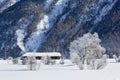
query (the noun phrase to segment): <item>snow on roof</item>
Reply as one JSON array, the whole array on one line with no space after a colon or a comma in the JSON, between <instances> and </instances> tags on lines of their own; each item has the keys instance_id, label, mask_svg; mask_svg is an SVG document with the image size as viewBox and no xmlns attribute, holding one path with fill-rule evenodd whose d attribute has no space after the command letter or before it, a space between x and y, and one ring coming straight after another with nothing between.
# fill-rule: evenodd
<instances>
[{"instance_id":1,"label":"snow on roof","mask_svg":"<svg viewBox=\"0 0 120 80\"><path fill-rule=\"evenodd\" d=\"M58 52L28 52L23 55L24 56L60 56L62 55Z\"/></svg>"}]
</instances>

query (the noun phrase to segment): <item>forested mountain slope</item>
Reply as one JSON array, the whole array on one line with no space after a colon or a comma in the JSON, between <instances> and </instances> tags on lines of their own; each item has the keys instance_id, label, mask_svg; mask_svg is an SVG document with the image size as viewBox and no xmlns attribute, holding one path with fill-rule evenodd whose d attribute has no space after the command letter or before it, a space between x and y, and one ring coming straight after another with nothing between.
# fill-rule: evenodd
<instances>
[{"instance_id":1,"label":"forested mountain slope","mask_svg":"<svg viewBox=\"0 0 120 80\"><path fill-rule=\"evenodd\" d=\"M63 56L68 57L69 57L69 48L70 42L86 33L90 32L91 33L97 32L99 35L102 41L102 45L106 48L107 52L107 54L111 55L114 54L119 54L120 52L119 47L120 49L120 1L118 0L21 0L16 2L12 5L5 9L1 11L0 16L0 55L2 58L6 54L8 55L6 56L11 56L15 57L19 56L25 52L34 51L57 51L61 52ZM0 6L2 7L1 3Z\"/></svg>"}]
</instances>

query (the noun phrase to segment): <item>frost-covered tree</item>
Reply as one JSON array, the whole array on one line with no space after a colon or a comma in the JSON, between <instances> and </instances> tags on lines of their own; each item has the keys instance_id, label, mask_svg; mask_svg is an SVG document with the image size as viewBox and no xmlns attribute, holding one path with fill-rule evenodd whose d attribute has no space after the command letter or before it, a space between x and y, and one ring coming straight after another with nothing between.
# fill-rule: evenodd
<instances>
[{"instance_id":1,"label":"frost-covered tree","mask_svg":"<svg viewBox=\"0 0 120 80\"><path fill-rule=\"evenodd\" d=\"M19 63L19 59L18 58L14 58L13 60L12 58L12 63L14 64L18 64Z\"/></svg>"},{"instance_id":2,"label":"frost-covered tree","mask_svg":"<svg viewBox=\"0 0 120 80\"><path fill-rule=\"evenodd\" d=\"M118 62L120 62L120 56L118 56Z\"/></svg>"},{"instance_id":3,"label":"frost-covered tree","mask_svg":"<svg viewBox=\"0 0 120 80\"><path fill-rule=\"evenodd\" d=\"M60 64L64 64L65 62L64 63L64 58L62 56L61 59Z\"/></svg>"},{"instance_id":4,"label":"frost-covered tree","mask_svg":"<svg viewBox=\"0 0 120 80\"><path fill-rule=\"evenodd\" d=\"M33 56L29 56L28 59L28 68L31 70L38 70L40 66L39 62L38 64L36 58L33 54Z\"/></svg>"},{"instance_id":5,"label":"frost-covered tree","mask_svg":"<svg viewBox=\"0 0 120 80\"><path fill-rule=\"evenodd\" d=\"M12 57L8 57L7 61L8 60L13 60L13 58Z\"/></svg>"},{"instance_id":6,"label":"frost-covered tree","mask_svg":"<svg viewBox=\"0 0 120 80\"><path fill-rule=\"evenodd\" d=\"M42 57L42 60L45 65L49 65L51 62L51 58L49 56L46 56Z\"/></svg>"},{"instance_id":7,"label":"frost-covered tree","mask_svg":"<svg viewBox=\"0 0 120 80\"><path fill-rule=\"evenodd\" d=\"M80 66L80 68L81 69L85 68L84 67L82 68L81 66L84 66L85 64L90 66L91 64L93 68L94 64L95 66L95 60L98 59L102 58L102 56L105 52L105 48L100 45L101 40L99 38L97 33L92 34L90 33L86 33L88 34L84 34L83 37L77 38L79 39L72 41L74 42L71 42L70 46L70 50L72 62L74 62Z\"/></svg>"},{"instance_id":8,"label":"frost-covered tree","mask_svg":"<svg viewBox=\"0 0 120 80\"><path fill-rule=\"evenodd\" d=\"M22 61L23 66L24 65L28 64L28 59L27 58L23 58Z\"/></svg>"},{"instance_id":9,"label":"frost-covered tree","mask_svg":"<svg viewBox=\"0 0 120 80\"><path fill-rule=\"evenodd\" d=\"M13 59L12 57L8 57L7 62L7 63L11 63Z\"/></svg>"},{"instance_id":10,"label":"frost-covered tree","mask_svg":"<svg viewBox=\"0 0 120 80\"><path fill-rule=\"evenodd\" d=\"M117 64L118 60L118 59L116 55L114 53L113 57L115 60Z\"/></svg>"},{"instance_id":11,"label":"frost-covered tree","mask_svg":"<svg viewBox=\"0 0 120 80\"><path fill-rule=\"evenodd\" d=\"M120 56L118 56L114 54L113 57L115 59L116 63L119 62L120 62Z\"/></svg>"}]
</instances>

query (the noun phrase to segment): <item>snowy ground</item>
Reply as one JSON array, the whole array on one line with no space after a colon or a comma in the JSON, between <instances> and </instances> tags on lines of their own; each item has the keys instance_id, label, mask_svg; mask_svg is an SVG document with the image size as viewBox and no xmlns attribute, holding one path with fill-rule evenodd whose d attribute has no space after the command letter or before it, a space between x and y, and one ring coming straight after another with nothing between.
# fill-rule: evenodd
<instances>
[{"instance_id":1,"label":"snowy ground","mask_svg":"<svg viewBox=\"0 0 120 80\"><path fill-rule=\"evenodd\" d=\"M116 61L112 60L107 61L109 62L106 67L102 70L79 70L78 67L72 64L68 61L66 61L66 64L62 65L41 65L40 70L38 71L29 71L27 68L27 66L18 64L19 65L14 65L10 63L8 64L6 61L0 60L0 80L120 80L120 63L116 63L114 62Z\"/></svg>"}]
</instances>

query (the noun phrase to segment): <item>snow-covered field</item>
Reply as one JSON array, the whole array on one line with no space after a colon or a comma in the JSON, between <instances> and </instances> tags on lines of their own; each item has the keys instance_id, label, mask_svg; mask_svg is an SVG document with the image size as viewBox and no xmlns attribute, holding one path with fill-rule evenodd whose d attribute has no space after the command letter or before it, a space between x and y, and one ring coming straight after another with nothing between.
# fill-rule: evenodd
<instances>
[{"instance_id":1,"label":"snow-covered field","mask_svg":"<svg viewBox=\"0 0 120 80\"><path fill-rule=\"evenodd\" d=\"M41 65L40 69L37 71L30 71L28 70L26 65L22 65L20 64L14 65L11 63L7 63L7 61L0 60L0 80L120 80L120 63L115 63L115 61L113 60L108 60L108 63L106 67L102 70L79 70L77 66L73 65L70 61L66 60L64 65L59 65L61 64L55 65Z\"/></svg>"}]
</instances>

